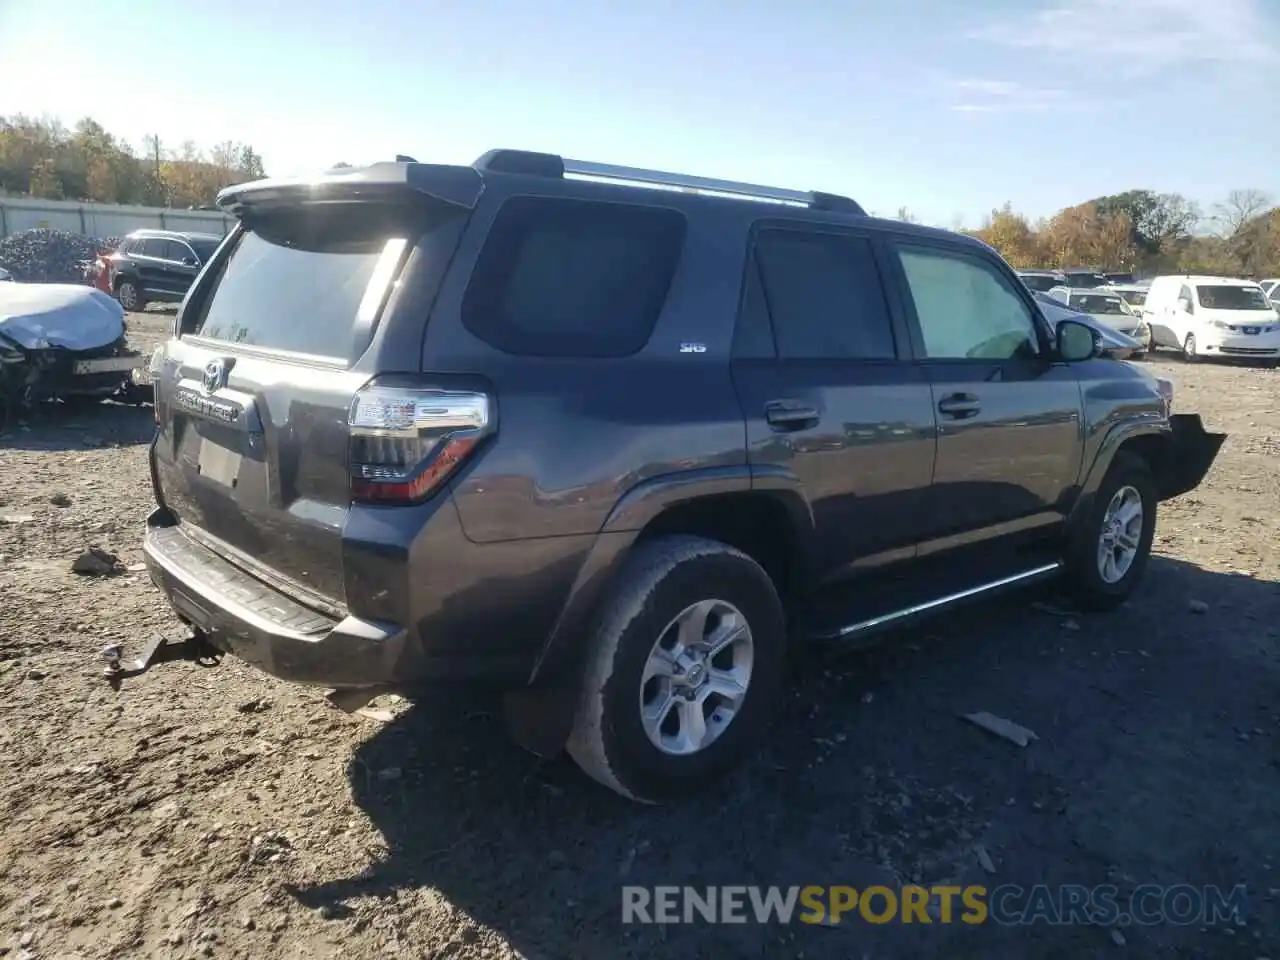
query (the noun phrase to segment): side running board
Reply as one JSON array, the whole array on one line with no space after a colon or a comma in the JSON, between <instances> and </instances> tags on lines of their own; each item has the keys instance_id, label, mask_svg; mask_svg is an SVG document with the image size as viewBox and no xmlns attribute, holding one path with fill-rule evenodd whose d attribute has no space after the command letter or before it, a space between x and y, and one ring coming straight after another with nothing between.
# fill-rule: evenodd
<instances>
[{"instance_id":1,"label":"side running board","mask_svg":"<svg viewBox=\"0 0 1280 960\"><path fill-rule=\"evenodd\" d=\"M926 601L837 628L818 633L816 639L831 641L848 641L865 637L887 628L901 625L963 602L986 597L1006 589L1028 585L1034 582L1051 578L1061 569L1061 562L1055 561Z\"/></svg>"}]
</instances>

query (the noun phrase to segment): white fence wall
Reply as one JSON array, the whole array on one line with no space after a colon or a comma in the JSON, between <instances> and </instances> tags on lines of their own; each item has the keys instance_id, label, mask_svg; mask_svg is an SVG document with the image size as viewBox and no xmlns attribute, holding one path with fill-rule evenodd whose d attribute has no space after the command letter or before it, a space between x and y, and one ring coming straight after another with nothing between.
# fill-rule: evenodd
<instances>
[{"instance_id":1,"label":"white fence wall","mask_svg":"<svg viewBox=\"0 0 1280 960\"><path fill-rule=\"evenodd\" d=\"M147 228L210 233L224 236L233 226L233 218L216 211L205 211L75 202L0 196L0 237L27 230L45 228L83 234L98 238L121 237L135 230Z\"/></svg>"}]
</instances>

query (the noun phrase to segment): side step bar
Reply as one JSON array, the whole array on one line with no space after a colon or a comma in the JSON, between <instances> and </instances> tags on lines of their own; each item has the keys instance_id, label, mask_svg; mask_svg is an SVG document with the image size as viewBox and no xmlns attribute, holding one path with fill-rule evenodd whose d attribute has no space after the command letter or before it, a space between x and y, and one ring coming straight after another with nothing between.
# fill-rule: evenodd
<instances>
[{"instance_id":1,"label":"side step bar","mask_svg":"<svg viewBox=\"0 0 1280 960\"><path fill-rule=\"evenodd\" d=\"M865 637L894 626L900 626L948 607L954 606L966 601L983 598L1007 589L1023 586L1053 577L1062 567L1061 561L1054 561L989 582L981 584L913 605L817 634L816 639L827 641L849 641Z\"/></svg>"}]
</instances>

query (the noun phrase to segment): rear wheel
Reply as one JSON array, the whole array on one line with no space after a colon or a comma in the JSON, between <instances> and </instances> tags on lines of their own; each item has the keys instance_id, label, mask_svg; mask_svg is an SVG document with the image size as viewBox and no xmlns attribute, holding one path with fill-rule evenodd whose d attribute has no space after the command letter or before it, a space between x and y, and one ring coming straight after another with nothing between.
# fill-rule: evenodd
<instances>
[{"instance_id":1,"label":"rear wheel","mask_svg":"<svg viewBox=\"0 0 1280 960\"><path fill-rule=\"evenodd\" d=\"M1148 562L1154 533L1158 500L1155 479L1146 461L1134 454L1121 450L1117 454L1096 494L1078 519L1065 560L1066 579L1072 593L1082 606L1095 610L1111 609L1125 600L1140 582Z\"/></svg>"},{"instance_id":2,"label":"rear wheel","mask_svg":"<svg viewBox=\"0 0 1280 960\"><path fill-rule=\"evenodd\" d=\"M122 280L117 287L116 296L121 305L126 312L139 312L146 306L140 287L131 280Z\"/></svg>"},{"instance_id":3,"label":"rear wheel","mask_svg":"<svg viewBox=\"0 0 1280 960\"><path fill-rule=\"evenodd\" d=\"M589 776L625 796L648 803L677 800L707 787L735 768L757 744L780 685L785 659L785 623L781 604L770 578L754 560L726 544L697 537L673 535L639 545L598 621L567 751Z\"/></svg>"}]
</instances>

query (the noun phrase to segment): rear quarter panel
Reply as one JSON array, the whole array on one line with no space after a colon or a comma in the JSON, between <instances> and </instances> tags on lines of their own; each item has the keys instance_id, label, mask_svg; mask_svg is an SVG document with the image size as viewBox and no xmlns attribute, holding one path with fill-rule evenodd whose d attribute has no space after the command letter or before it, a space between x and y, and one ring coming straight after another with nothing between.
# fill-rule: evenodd
<instances>
[{"instance_id":1,"label":"rear quarter panel","mask_svg":"<svg viewBox=\"0 0 1280 960\"><path fill-rule=\"evenodd\" d=\"M596 534L627 491L655 477L704 468L744 467L746 462L743 419L730 376L728 358L740 289L748 216L698 198L673 194L669 205L677 209L704 208L689 218L683 253L665 305L647 345L634 356L611 359L562 359L508 355L479 340L462 325L461 304L479 251L503 199L516 194L625 200L629 193L597 190L593 184L528 179L505 183L506 193L489 192L472 218L428 324L421 363L425 372L480 374L494 386L499 414L498 436L454 484L452 492L467 539L489 544L517 539ZM704 352L681 352L682 344L698 344ZM653 191L641 191L644 203L654 204Z\"/></svg>"}]
</instances>

